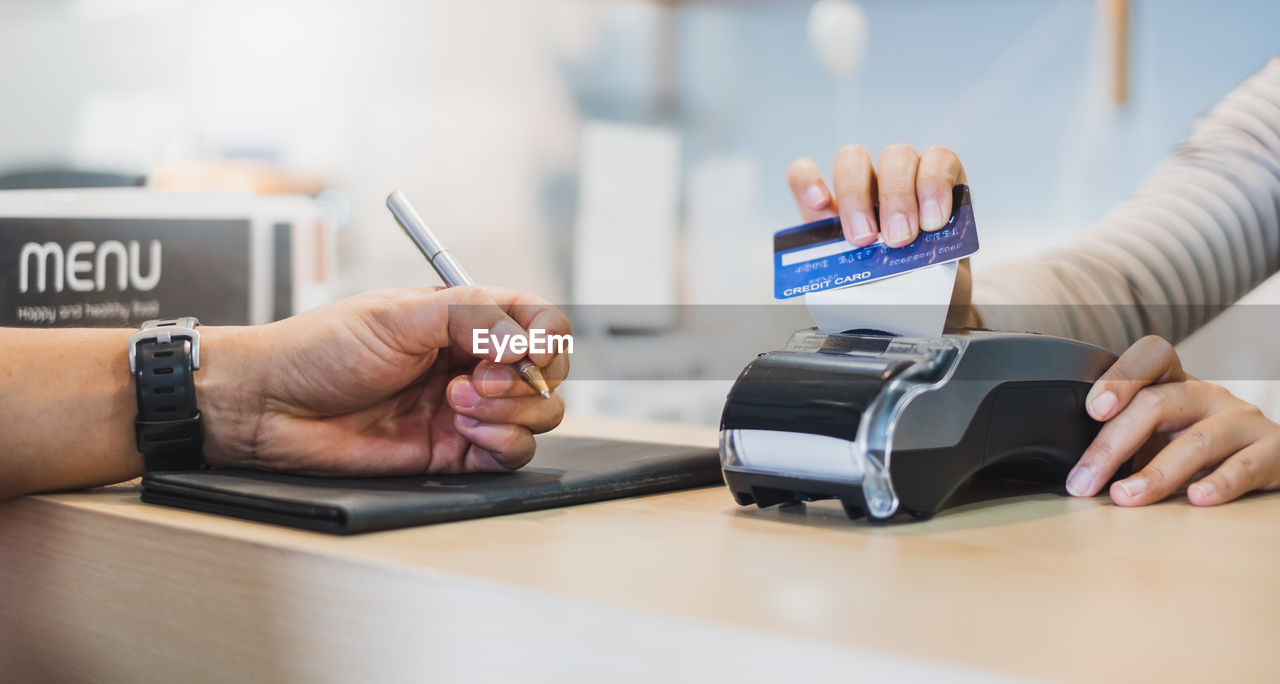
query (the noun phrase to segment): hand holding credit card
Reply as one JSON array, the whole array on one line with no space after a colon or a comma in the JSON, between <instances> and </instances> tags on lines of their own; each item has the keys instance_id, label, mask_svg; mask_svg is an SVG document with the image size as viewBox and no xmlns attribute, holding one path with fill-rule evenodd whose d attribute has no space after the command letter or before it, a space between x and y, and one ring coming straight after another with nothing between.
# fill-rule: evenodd
<instances>
[{"instance_id":1,"label":"hand holding credit card","mask_svg":"<svg viewBox=\"0 0 1280 684\"><path fill-rule=\"evenodd\" d=\"M812 293L866 283L930 266L956 261L977 252L979 246L968 185L954 186L951 218L941 229L921 234L911 243L893 249L880 241L864 247L856 247L845 239L839 217L833 217L778 231L774 236L774 295L776 299L788 299Z\"/></svg>"}]
</instances>

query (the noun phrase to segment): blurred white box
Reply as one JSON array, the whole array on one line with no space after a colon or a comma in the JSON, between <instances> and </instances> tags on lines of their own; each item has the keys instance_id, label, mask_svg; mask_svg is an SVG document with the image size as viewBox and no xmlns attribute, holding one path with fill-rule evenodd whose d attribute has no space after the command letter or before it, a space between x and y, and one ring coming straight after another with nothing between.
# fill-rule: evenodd
<instances>
[{"instance_id":1,"label":"blurred white box","mask_svg":"<svg viewBox=\"0 0 1280 684\"><path fill-rule=\"evenodd\" d=\"M595 121L586 124L582 141L581 182L573 254L572 302L579 305L605 305L591 310L592 324L607 329L661 329L675 325L678 278L676 243L678 222L679 176L679 141L675 132L667 128Z\"/></svg>"},{"instance_id":2,"label":"blurred white box","mask_svg":"<svg viewBox=\"0 0 1280 684\"><path fill-rule=\"evenodd\" d=\"M335 246L329 211L308 196L264 196L241 193L160 193L141 188L0 191L0 326L132 326L148 318L195 315L205 324L235 325L265 323L326 302L331 297Z\"/></svg>"},{"instance_id":3,"label":"blurred white box","mask_svg":"<svg viewBox=\"0 0 1280 684\"><path fill-rule=\"evenodd\" d=\"M761 224L758 197L760 193L758 164L746 155L726 155L706 158L691 166L687 180L686 221L687 232L683 262L685 271L685 303L697 305L768 303L772 301L770 285L772 258L771 232Z\"/></svg>"}]
</instances>

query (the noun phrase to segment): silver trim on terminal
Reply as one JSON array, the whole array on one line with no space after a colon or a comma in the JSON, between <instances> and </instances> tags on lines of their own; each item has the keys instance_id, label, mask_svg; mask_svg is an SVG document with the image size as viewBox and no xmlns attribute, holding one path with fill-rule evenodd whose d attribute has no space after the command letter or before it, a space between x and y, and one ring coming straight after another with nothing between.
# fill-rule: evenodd
<instances>
[{"instance_id":1,"label":"silver trim on terminal","mask_svg":"<svg viewBox=\"0 0 1280 684\"><path fill-rule=\"evenodd\" d=\"M921 394L938 389L951 379L969 343L967 337L945 336L938 338L894 338L883 352L874 355L854 350L845 354L851 357L908 360L916 362L887 384L861 414L855 440L792 432L742 429L720 431L720 451L722 467L728 471L766 474L784 477L801 477L862 486L865 514L874 519L884 520L896 514L900 505L890 471L894 433L907 406ZM795 332L783 350L791 352L818 353L828 336L812 329ZM838 451L848 459L848 463L838 464L830 458ZM805 457L821 452L817 463Z\"/></svg>"},{"instance_id":2,"label":"silver trim on terminal","mask_svg":"<svg viewBox=\"0 0 1280 684\"><path fill-rule=\"evenodd\" d=\"M886 357L925 357L926 361L917 363L892 380L875 398L861 416L857 436L857 444L866 461L865 474L862 486L866 513L871 518L884 520L897 513L900 501L893 485L890 472L893 438L900 418L907 405L918 395L939 388L951 378L968 344L966 338L949 336L931 339L895 338L882 355ZM937 378L930 382L927 377Z\"/></svg>"}]
</instances>

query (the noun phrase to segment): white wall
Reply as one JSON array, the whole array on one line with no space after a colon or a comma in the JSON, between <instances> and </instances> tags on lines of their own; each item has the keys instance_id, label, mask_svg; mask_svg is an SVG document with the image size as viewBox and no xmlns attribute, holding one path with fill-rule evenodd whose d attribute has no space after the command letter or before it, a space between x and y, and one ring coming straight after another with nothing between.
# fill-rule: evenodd
<instances>
[{"instance_id":1,"label":"white wall","mask_svg":"<svg viewBox=\"0 0 1280 684\"><path fill-rule=\"evenodd\" d=\"M768 234L797 220L782 178L787 162L802 154L827 162L838 145L855 140L876 148L895 141L950 144L960 152L969 170L985 246L976 269L1070 237L1128 192L1198 114L1275 52L1280 3L1267 0L1134 2L1132 103L1117 111L1104 98L1095 8L1093 0L861 0L870 25L868 58L859 76L838 84L817 65L805 36L808 1L686 2L675 8L634 0L272 0L0 0L0 169L61 162L140 172L158 160L248 154L325 175L348 198L352 214L339 239L344 291L436 282L381 206L388 190L402 188L448 239L479 280L541 291L559 302L567 295L580 133L588 117L671 127L681 139L683 210L708 224L722 206L726 224L688 240L701 251L724 242L721 278L744 285L720 296L755 302L768 300ZM1235 343L1227 330L1199 350ZM619 251L643 236L618 235Z\"/></svg>"}]
</instances>

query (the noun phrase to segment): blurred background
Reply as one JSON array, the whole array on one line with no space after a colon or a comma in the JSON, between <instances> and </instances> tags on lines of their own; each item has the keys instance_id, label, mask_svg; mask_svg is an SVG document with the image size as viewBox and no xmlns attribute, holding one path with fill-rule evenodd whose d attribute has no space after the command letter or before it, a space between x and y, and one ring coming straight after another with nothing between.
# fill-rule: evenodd
<instances>
[{"instance_id":1,"label":"blurred background","mask_svg":"<svg viewBox=\"0 0 1280 684\"><path fill-rule=\"evenodd\" d=\"M807 154L826 167L838 145L856 141L876 150L889 143L946 144L966 163L984 243L974 269L1026 255L1081 231L1127 194L1201 113L1277 51L1280 3L1264 0L1205 3L1192 0L701 0L658 2L634 0L307 0L4 0L0 2L0 174L76 169L190 187L232 185L318 194L334 213L338 261L334 296L380 287L437 283L382 206L389 190L402 189L480 281L537 291L560 304L748 304L770 302L770 233L798 222L784 180L788 161ZM727 382L712 379L644 389L644 381L577 387L569 402L576 410L714 422ZM1233 332L1221 324L1188 342L1188 368L1219 352ZM609 325L667 333L673 322L637 317L637 308ZM1275 297L1275 279L1254 297ZM789 330L779 330L767 347L781 345ZM1268 403L1261 386L1242 390Z\"/></svg>"}]
</instances>

